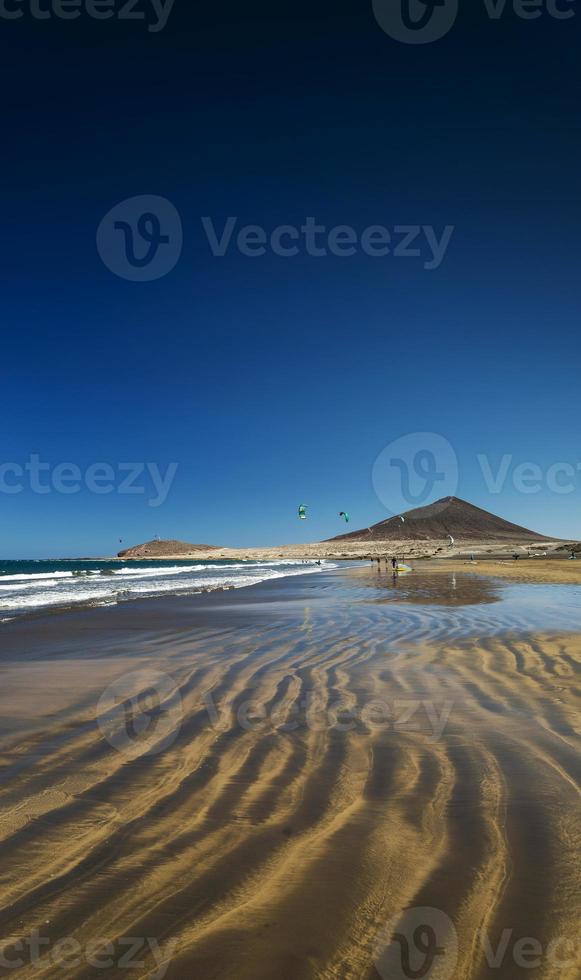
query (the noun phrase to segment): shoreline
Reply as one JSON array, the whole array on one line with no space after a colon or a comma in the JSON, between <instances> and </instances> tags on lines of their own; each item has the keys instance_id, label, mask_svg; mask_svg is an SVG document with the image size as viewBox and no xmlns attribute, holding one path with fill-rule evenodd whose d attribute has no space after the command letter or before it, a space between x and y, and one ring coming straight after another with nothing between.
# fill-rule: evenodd
<instances>
[{"instance_id":1,"label":"shoreline","mask_svg":"<svg viewBox=\"0 0 581 980\"><path fill-rule=\"evenodd\" d=\"M375 540L339 541L334 540L254 547L222 547L218 546L158 554L149 553L149 547L143 546L147 553L101 556L30 559L5 559L6 561L53 562L116 562L120 563L155 562L162 564L169 562L254 561L294 561L307 560L362 561L395 556L402 559L426 560L430 559L463 560L473 555L480 560L510 558L516 552L526 561L530 555L545 553L550 561L567 559L566 546L570 543L561 539L545 539L535 543L526 538L498 538L487 539L457 538L451 549L446 542L438 539L408 539L379 541Z\"/></svg>"},{"instance_id":2,"label":"shoreline","mask_svg":"<svg viewBox=\"0 0 581 980\"><path fill-rule=\"evenodd\" d=\"M198 588L192 583L191 589L165 589L147 594L125 592L121 595L108 598L85 599L34 607L27 611L5 609L0 616L0 628L3 633L15 623L32 620L41 621L96 610L106 611L126 606L141 606L173 599L184 602L199 602L208 597L237 593L243 597L248 591L298 578L317 578L322 574L347 571L352 575L367 574L370 566L392 575L388 555L381 554L378 558L326 558L321 561L334 563L334 568L323 564L321 569L314 570L312 564L303 571L298 568L293 573L274 578L267 577L257 582L208 585ZM570 561L564 556L545 558L515 560L499 557L494 559L489 556L476 557L474 561L458 556L422 558L409 557L406 551L405 556L412 564L412 575L456 573L468 575L472 574L527 584L581 585L581 560ZM133 561L158 563L162 569L166 563L178 560L168 557L164 559L131 559ZM317 560L311 557L302 560L311 562ZM187 563L192 559L180 559ZM288 558L292 562L301 560Z\"/></svg>"},{"instance_id":3,"label":"shoreline","mask_svg":"<svg viewBox=\"0 0 581 980\"><path fill-rule=\"evenodd\" d=\"M31 621L44 621L51 622L56 618L99 611L104 613L126 607L142 607L144 612L150 604L160 603L176 600L185 604L200 603L203 608L205 600L222 597L233 594L243 594L262 587L291 582L296 579L316 578L339 570L336 566L323 564L320 568L314 568L312 562L303 568L299 567L290 573L264 577L260 580L246 583L242 580L237 584L222 584L218 581L213 585L198 587L193 582L189 588L161 589L148 594L125 592L122 597L112 594L110 599L106 597L86 598L75 601L36 606L32 606L27 611L6 609L0 611L0 629L4 632L16 624ZM350 567L350 563L344 562L343 568Z\"/></svg>"}]
</instances>

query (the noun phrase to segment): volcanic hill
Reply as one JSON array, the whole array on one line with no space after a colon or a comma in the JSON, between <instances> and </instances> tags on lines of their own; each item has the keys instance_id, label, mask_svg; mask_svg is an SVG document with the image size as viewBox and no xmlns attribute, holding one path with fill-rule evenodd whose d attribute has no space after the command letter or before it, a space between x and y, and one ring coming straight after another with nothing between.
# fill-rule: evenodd
<instances>
[{"instance_id":1,"label":"volcanic hill","mask_svg":"<svg viewBox=\"0 0 581 980\"><path fill-rule=\"evenodd\" d=\"M213 550L217 550L214 546L199 544L192 544L177 540L160 540L156 539L119 552L117 557L122 558L155 558L174 557L182 555L187 556L199 551L204 552Z\"/></svg>"},{"instance_id":2,"label":"volcanic hill","mask_svg":"<svg viewBox=\"0 0 581 980\"><path fill-rule=\"evenodd\" d=\"M505 520L487 511L456 497L445 497L429 505L417 508L380 522L370 527L334 537L331 541L430 541L446 539L449 534L456 540L483 541L548 541L547 537Z\"/></svg>"}]
</instances>

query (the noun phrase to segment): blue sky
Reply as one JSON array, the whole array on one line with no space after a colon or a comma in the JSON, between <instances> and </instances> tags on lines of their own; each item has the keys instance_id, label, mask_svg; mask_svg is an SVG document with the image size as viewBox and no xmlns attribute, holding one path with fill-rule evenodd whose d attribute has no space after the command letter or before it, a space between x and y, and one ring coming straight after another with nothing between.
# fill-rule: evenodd
<instances>
[{"instance_id":1,"label":"blue sky","mask_svg":"<svg viewBox=\"0 0 581 980\"><path fill-rule=\"evenodd\" d=\"M16 94L7 106L3 147L2 464L23 465L36 453L52 467L68 461L84 473L94 463L178 464L171 492L159 508L145 494L35 493L24 478L22 493L0 493L0 553L3 557L104 554L156 535L219 544L246 545L312 540L341 532L338 511L348 510L355 528L390 516L372 484L376 456L395 439L414 432L439 433L452 445L460 464L457 494L520 523L556 535L581 537L579 404L578 247L579 140L574 109L579 97L576 32L570 22L505 20L493 24L464 15L447 38L417 47L396 43L380 29L369 9L328 3L314 16L305 3L286 13L256 8L253 18L239 8L201 13L178 3L164 32L152 36L134 24L20 21L2 25L0 69ZM300 227L310 214L326 227L415 226L455 229L439 268L426 271L421 257L323 256L244 256L233 246L222 259L213 255L201 224L204 214L220 225L232 214L243 225ZM96 250L96 231L103 216L117 203L146 193L168 198L180 214L185 242L175 269L156 281L132 283L108 270ZM504 454L512 458L502 491L490 494L476 456L486 454L494 471ZM539 492L522 493L513 470L526 461L540 466ZM551 465L571 464L573 492L557 493L546 484ZM296 520L297 504L310 504L310 521Z\"/></svg>"}]
</instances>

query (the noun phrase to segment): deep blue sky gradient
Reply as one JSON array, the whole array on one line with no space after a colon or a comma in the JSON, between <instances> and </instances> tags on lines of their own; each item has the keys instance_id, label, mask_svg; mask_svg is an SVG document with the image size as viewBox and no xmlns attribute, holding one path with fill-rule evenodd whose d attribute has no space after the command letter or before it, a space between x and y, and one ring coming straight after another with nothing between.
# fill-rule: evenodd
<instances>
[{"instance_id":1,"label":"deep blue sky gradient","mask_svg":"<svg viewBox=\"0 0 581 980\"><path fill-rule=\"evenodd\" d=\"M134 461L180 464L172 492L162 508L150 508L145 496L0 494L0 557L106 554L154 535L238 546L312 540L341 532L338 510L347 509L355 528L389 516L371 485L372 462L398 436L425 430L446 436L460 461L459 495L513 520L556 535L581 537L581 471L573 494L519 494L509 479L501 495L489 494L475 458L478 453L541 465L581 462L579 283L579 21L522 21L510 13L492 23L477 5L461 12L453 32L437 43L414 47L397 44L378 27L369 3L349 4L229 5L206 9L178 0L165 32L149 35L142 23L0 21L0 69L4 93L2 159L2 462L24 463L33 452L53 464ZM415 224L456 226L442 267L428 272L417 259L244 257L233 249L223 259L212 256L199 219L203 215L261 225L300 224L311 214L325 225ZM171 199L184 221L184 252L176 269L160 281L138 284L115 277L100 261L94 240L102 216L120 200L154 193ZM296 506L310 504L310 522L297 522Z\"/></svg>"}]
</instances>

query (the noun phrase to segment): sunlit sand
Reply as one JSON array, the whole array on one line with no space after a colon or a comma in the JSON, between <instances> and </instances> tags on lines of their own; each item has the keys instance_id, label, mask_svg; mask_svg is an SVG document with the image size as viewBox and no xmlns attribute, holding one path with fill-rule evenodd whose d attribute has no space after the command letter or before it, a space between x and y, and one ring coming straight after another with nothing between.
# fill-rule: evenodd
<instances>
[{"instance_id":1,"label":"sunlit sand","mask_svg":"<svg viewBox=\"0 0 581 980\"><path fill-rule=\"evenodd\" d=\"M4 948L37 930L49 940L40 961L22 966L20 977L62 977L50 954L57 941L71 936L81 944L130 936L156 939L131 975L269 980L274 977L385 980L383 951L406 908L440 909L451 920L457 936L456 978L513 980L532 972L515 961L516 941L532 936L542 950L534 977L575 980L581 964L577 942L581 822L578 785L581 640L580 588L513 583L458 566L399 577L370 566L263 585L226 595L162 600L9 624L3 635L0 824L1 943ZM128 698L145 678L161 675L174 687L160 694L162 725L121 743L102 699L105 688L129 676ZM92 970L84 963L64 973L76 977L122 975L118 967ZM496 967L488 962L501 945L504 955Z\"/></svg>"}]
</instances>

